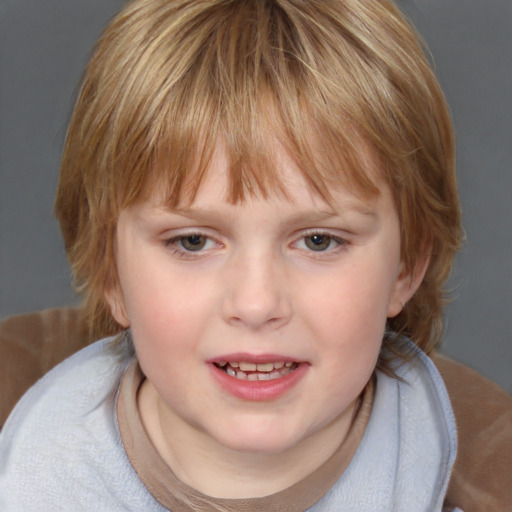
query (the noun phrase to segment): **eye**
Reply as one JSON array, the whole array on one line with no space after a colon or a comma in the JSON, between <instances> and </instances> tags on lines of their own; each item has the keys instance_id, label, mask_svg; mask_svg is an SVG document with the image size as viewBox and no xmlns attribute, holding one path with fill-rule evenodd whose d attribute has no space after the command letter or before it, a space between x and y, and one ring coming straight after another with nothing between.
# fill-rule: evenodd
<instances>
[{"instance_id":1,"label":"eye","mask_svg":"<svg viewBox=\"0 0 512 512\"><path fill-rule=\"evenodd\" d=\"M333 241L331 237L327 235L323 234L313 234L305 237L304 240L305 245L310 249L314 251L324 251L330 247Z\"/></svg>"},{"instance_id":2,"label":"eye","mask_svg":"<svg viewBox=\"0 0 512 512\"><path fill-rule=\"evenodd\" d=\"M216 245L215 241L205 235L198 233L192 233L174 237L165 241L165 245L171 247L175 248L176 252L183 253L190 253L199 252L211 248Z\"/></svg>"},{"instance_id":3,"label":"eye","mask_svg":"<svg viewBox=\"0 0 512 512\"><path fill-rule=\"evenodd\" d=\"M296 247L305 251L322 252L331 252L335 251L343 246L347 245L346 240L330 234L321 232L315 232L311 233L308 233L302 236L296 243Z\"/></svg>"},{"instance_id":4,"label":"eye","mask_svg":"<svg viewBox=\"0 0 512 512\"><path fill-rule=\"evenodd\" d=\"M198 251L202 249L206 246L208 240L205 236L197 234L193 234L185 237L181 237L178 241L185 250L190 251Z\"/></svg>"}]
</instances>

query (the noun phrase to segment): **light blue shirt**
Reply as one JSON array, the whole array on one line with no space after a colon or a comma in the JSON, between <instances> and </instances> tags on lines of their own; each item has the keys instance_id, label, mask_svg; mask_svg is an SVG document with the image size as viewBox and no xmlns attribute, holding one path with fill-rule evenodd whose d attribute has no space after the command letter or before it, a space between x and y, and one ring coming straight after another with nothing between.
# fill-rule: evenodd
<instances>
[{"instance_id":1,"label":"light blue shirt","mask_svg":"<svg viewBox=\"0 0 512 512\"><path fill-rule=\"evenodd\" d=\"M119 433L115 404L121 380L133 357L132 351L126 346L112 347L112 338L94 343L65 361L40 380L21 400L6 423L0 435L0 512L55 512L59 511L160 512L166 510L146 489L127 458ZM456 436L455 423L445 386L436 368L427 356L410 344L414 354L413 360L396 370L402 381L378 373L375 399L371 415L361 443L350 465L335 485L309 512L440 512L456 454Z\"/></svg>"}]
</instances>

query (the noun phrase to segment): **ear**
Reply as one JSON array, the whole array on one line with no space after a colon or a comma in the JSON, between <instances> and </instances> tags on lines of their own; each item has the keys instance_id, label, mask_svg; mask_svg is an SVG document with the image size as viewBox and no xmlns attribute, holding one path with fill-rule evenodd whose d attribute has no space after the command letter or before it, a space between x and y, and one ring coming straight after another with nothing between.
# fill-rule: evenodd
<instances>
[{"instance_id":1,"label":"ear","mask_svg":"<svg viewBox=\"0 0 512 512\"><path fill-rule=\"evenodd\" d=\"M109 306L111 314L116 321L118 323L125 328L129 327L130 323L126 310L124 299L122 292L119 286L115 286L105 291L104 295L105 299Z\"/></svg>"},{"instance_id":2,"label":"ear","mask_svg":"<svg viewBox=\"0 0 512 512\"><path fill-rule=\"evenodd\" d=\"M413 296L421 284L424 277L430 261L430 250L425 252L424 256L420 257L412 271L406 270L403 261L400 265L399 273L395 281L393 291L388 306L388 318L396 317L401 312L405 305Z\"/></svg>"}]
</instances>

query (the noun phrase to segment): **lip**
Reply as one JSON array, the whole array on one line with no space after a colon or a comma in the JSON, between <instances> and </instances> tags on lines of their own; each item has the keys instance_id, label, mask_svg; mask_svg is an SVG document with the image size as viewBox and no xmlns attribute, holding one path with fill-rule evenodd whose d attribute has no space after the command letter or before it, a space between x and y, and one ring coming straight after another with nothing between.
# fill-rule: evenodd
<instances>
[{"instance_id":1,"label":"lip","mask_svg":"<svg viewBox=\"0 0 512 512\"><path fill-rule=\"evenodd\" d=\"M207 361L209 363L219 363L223 361L230 362L228 361L248 362L257 364L271 362L281 362L285 363L290 362L302 363L302 360L279 354L268 353L262 354L252 354L239 352L241 353L232 353L218 356Z\"/></svg>"},{"instance_id":2,"label":"lip","mask_svg":"<svg viewBox=\"0 0 512 512\"><path fill-rule=\"evenodd\" d=\"M239 399L250 401L270 401L275 400L282 396L298 384L307 373L310 365L306 362L277 354L256 354L239 353L235 354L231 353L206 361L213 378L225 392ZM282 377L276 379L264 381L246 381L238 379L229 375L224 371L218 368L215 364L223 361L239 361L257 363L255 364L270 362L293 362L298 364L297 368L290 373Z\"/></svg>"}]
</instances>

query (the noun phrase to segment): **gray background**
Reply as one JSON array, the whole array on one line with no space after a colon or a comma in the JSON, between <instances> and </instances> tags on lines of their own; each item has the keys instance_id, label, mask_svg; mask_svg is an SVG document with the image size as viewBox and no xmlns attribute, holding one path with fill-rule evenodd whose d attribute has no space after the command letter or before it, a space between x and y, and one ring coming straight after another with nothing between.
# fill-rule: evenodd
<instances>
[{"instance_id":1,"label":"gray background","mask_svg":"<svg viewBox=\"0 0 512 512\"><path fill-rule=\"evenodd\" d=\"M430 47L438 75L451 107L457 132L459 182L468 242L457 259L451 285L456 300L447 310L446 334L443 348L445 352L490 377L512 392L512 208L511 204L512 190L512 3L508 0L402 0L398 3L405 9ZM0 0L0 317L44 308L78 303L70 288L70 276L52 207L59 166L59 159L68 120L81 74L94 42L105 23L123 4L123 0Z\"/></svg>"}]
</instances>

